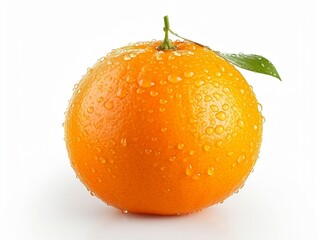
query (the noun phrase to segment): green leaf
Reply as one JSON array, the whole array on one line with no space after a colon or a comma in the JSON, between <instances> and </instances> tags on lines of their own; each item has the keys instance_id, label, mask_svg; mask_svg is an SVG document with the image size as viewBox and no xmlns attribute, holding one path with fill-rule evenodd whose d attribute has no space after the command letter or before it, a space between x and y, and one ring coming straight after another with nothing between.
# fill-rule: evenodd
<instances>
[{"instance_id":1,"label":"green leaf","mask_svg":"<svg viewBox=\"0 0 319 240\"><path fill-rule=\"evenodd\" d=\"M280 81L281 79L276 69L272 63L267 59L261 56L252 54L248 54L248 55L240 53L238 54L233 54L223 53L216 51L215 51L217 54L226 60L239 67L248 70L255 72L269 75L278 78Z\"/></svg>"}]
</instances>

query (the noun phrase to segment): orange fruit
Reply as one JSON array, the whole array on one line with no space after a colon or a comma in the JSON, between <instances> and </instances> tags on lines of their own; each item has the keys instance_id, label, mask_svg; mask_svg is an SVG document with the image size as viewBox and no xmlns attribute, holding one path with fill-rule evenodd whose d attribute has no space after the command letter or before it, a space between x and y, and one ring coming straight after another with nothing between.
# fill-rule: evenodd
<instances>
[{"instance_id":1,"label":"orange fruit","mask_svg":"<svg viewBox=\"0 0 319 240\"><path fill-rule=\"evenodd\" d=\"M197 211L222 201L241 188L255 164L260 149L262 134L262 117L257 100L251 88L242 75L228 62L209 49L191 42L175 41L176 50L161 51L157 49L161 41L152 41L133 44L114 50L96 63L81 80L75 90L66 114L65 129L65 140L71 163L78 177L91 192L106 203L127 212L166 215L185 214Z\"/></svg>"}]
</instances>

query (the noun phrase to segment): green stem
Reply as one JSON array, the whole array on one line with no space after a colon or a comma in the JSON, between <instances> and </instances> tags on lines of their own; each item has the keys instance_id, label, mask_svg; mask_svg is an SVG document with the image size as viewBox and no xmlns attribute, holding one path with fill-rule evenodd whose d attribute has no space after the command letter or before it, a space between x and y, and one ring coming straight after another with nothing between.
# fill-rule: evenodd
<instances>
[{"instance_id":1,"label":"green stem","mask_svg":"<svg viewBox=\"0 0 319 240\"><path fill-rule=\"evenodd\" d=\"M168 35L169 32L171 32L169 24L169 21L168 16L164 16L164 28L165 36L163 41L161 45L157 47L157 50L165 51L170 50L176 50L177 48L173 44L169 38Z\"/></svg>"}]
</instances>

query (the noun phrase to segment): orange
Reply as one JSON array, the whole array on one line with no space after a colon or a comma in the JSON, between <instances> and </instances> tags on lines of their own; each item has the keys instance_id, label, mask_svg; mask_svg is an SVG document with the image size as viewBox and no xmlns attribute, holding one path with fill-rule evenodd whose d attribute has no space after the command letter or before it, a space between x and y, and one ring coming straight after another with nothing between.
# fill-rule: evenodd
<instances>
[{"instance_id":1,"label":"orange","mask_svg":"<svg viewBox=\"0 0 319 240\"><path fill-rule=\"evenodd\" d=\"M94 67L90 69L76 87L66 114L65 129L65 139L70 160L78 177L91 192L106 203L127 212L166 215L185 214L195 212L224 200L242 187L245 181L255 164L260 149L262 133L262 117L259 104L251 88L242 75L228 62L209 49L191 42L175 41L176 50L161 51L156 49L162 42L152 41L133 44L114 50L105 57L99 60Z\"/></svg>"}]
</instances>

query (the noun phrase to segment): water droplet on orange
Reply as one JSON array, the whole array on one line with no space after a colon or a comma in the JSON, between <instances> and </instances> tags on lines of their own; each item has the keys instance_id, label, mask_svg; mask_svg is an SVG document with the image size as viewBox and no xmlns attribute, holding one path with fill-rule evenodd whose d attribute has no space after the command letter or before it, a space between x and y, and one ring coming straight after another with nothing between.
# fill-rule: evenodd
<instances>
[{"instance_id":1,"label":"water droplet on orange","mask_svg":"<svg viewBox=\"0 0 319 240\"><path fill-rule=\"evenodd\" d=\"M229 93L230 90L228 89L230 88L224 87L223 90L224 93Z\"/></svg>"},{"instance_id":2,"label":"water droplet on orange","mask_svg":"<svg viewBox=\"0 0 319 240\"><path fill-rule=\"evenodd\" d=\"M202 107L200 108L199 109L199 113L203 113L207 111L207 109L203 107Z\"/></svg>"},{"instance_id":3,"label":"water droplet on orange","mask_svg":"<svg viewBox=\"0 0 319 240\"><path fill-rule=\"evenodd\" d=\"M132 58L133 58L137 56L137 54L133 52L128 55Z\"/></svg>"},{"instance_id":4,"label":"water droplet on orange","mask_svg":"<svg viewBox=\"0 0 319 240\"><path fill-rule=\"evenodd\" d=\"M124 60L127 61L131 59L132 58L128 55L124 55Z\"/></svg>"},{"instance_id":5,"label":"water droplet on orange","mask_svg":"<svg viewBox=\"0 0 319 240\"><path fill-rule=\"evenodd\" d=\"M217 125L215 128L215 132L218 134L222 134L224 131L225 130L223 126L221 125Z\"/></svg>"},{"instance_id":6,"label":"water droplet on orange","mask_svg":"<svg viewBox=\"0 0 319 240\"><path fill-rule=\"evenodd\" d=\"M199 173L195 173L192 177L192 179L197 180L200 178L201 174Z\"/></svg>"},{"instance_id":7,"label":"water droplet on orange","mask_svg":"<svg viewBox=\"0 0 319 240\"><path fill-rule=\"evenodd\" d=\"M200 94L196 94L195 97L195 99L199 101L202 100L202 95Z\"/></svg>"},{"instance_id":8,"label":"water droplet on orange","mask_svg":"<svg viewBox=\"0 0 319 240\"><path fill-rule=\"evenodd\" d=\"M158 96L158 92L156 91L152 91L154 90L150 91L150 95L153 97Z\"/></svg>"},{"instance_id":9,"label":"water droplet on orange","mask_svg":"<svg viewBox=\"0 0 319 240\"><path fill-rule=\"evenodd\" d=\"M168 149L174 149L174 145L169 144L168 147Z\"/></svg>"},{"instance_id":10,"label":"water droplet on orange","mask_svg":"<svg viewBox=\"0 0 319 240\"><path fill-rule=\"evenodd\" d=\"M193 169L191 164L187 165L186 169L185 173L186 171L186 175L191 176L193 173Z\"/></svg>"},{"instance_id":11,"label":"water droplet on orange","mask_svg":"<svg viewBox=\"0 0 319 240\"><path fill-rule=\"evenodd\" d=\"M214 131L214 128L210 126L205 129L206 134L211 135L213 135Z\"/></svg>"},{"instance_id":12,"label":"water droplet on orange","mask_svg":"<svg viewBox=\"0 0 319 240\"><path fill-rule=\"evenodd\" d=\"M187 78L190 78L194 76L194 72L189 71L185 71L187 72L184 72L184 76Z\"/></svg>"},{"instance_id":13,"label":"water droplet on orange","mask_svg":"<svg viewBox=\"0 0 319 240\"><path fill-rule=\"evenodd\" d=\"M127 146L127 139L126 138L122 138L120 143L122 143L120 144L124 147Z\"/></svg>"},{"instance_id":14,"label":"water droplet on orange","mask_svg":"<svg viewBox=\"0 0 319 240\"><path fill-rule=\"evenodd\" d=\"M221 147L223 143L222 141L219 141L216 143L217 147Z\"/></svg>"},{"instance_id":15,"label":"water droplet on orange","mask_svg":"<svg viewBox=\"0 0 319 240\"><path fill-rule=\"evenodd\" d=\"M127 96L128 92L127 89L123 88L120 88L117 92L117 97L121 98L119 99L123 99Z\"/></svg>"},{"instance_id":16,"label":"water droplet on orange","mask_svg":"<svg viewBox=\"0 0 319 240\"><path fill-rule=\"evenodd\" d=\"M92 114L94 112L94 108L91 106L87 108L87 112L90 114Z\"/></svg>"},{"instance_id":17,"label":"water droplet on orange","mask_svg":"<svg viewBox=\"0 0 319 240\"><path fill-rule=\"evenodd\" d=\"M262 116L262 123L265 123L266 120L264 116Z\"/></svg>"},{"instance_id":18,"label":"water droplet on orange","mask_svg":"<svg viewBox=\"0 0 319 240\"><path fill-rule=\"evenodd\" d=\"M193 124L196 123L197 123L197 119L191 118L189 118L189 123Z\"/></svg>"},{"instance_id":19,"label":"water droplet on orange","mask_svg":"<svg viewBox=\"0 0 319 240\"><path fill-rule=\"evenodd\" d=\"M109 110L113 109L114 105L115 104L111 101L106 101L103 106L108 110Z\"/></svg>"},{"instance_id":20,"label":"water droplet on orange","mask_svg":"<svg viewBox=\"0 0 319 240\"><path fill-rule=\"evenodd\" d=\"M159 85L164 85L168 82L165 80L161 79L159 83L161 84Z\"/></svg>"},{"instance_id":21,"label":"water droplet on orange","mask_svg":"<svg viewBox=\"0 0 319 240\"><path fill-rule=\"evenodd\" d=\"M167 109L164 107L160 107L159 110L161 112L163 112Z\"/></svg>"},{"instance_id":22,"label":"water droplet on orange","mask_svg":"<svg viewBox=\"0 0 319 240\"><path fill-rule=\"evenodd\" d=\"M210 145L205 144L204 147L204 149L206 152L210 151L211 148Z\"/></svg>"},{"instance_id":23,"label":"water droplet on orange","mask_svg":"<svg viewBox=\"0 0 319 240\"><path fill-rule=\"evenodd\" d=\"M79 84L77 82L75 85L74 83L73 90L74 91L78 88Z\"/></svg>"},{"instance_id":24,"label":"water droplet on orange","mask_svg":"<svg viewBox=\"0 0 319 240\"><path fill-rule=\"evenodd\" d=\"M243 120L239 119L237 122L238 127L243 128L244 127L244 123Z\"/></svg>"},{"instance_id":25,"label":"water droplet on orange","mask_svg":"<svg viewBox=\"0 0 319 240\"><path fill-rule=\"evenodd\" d=\"M163 127L162 129L161 127L161 132L166 132L167 131L167 127Z\"/></svg>"},{"instance_id":26,"label":"water droplet on orange","mask_svg":"<svg viewBox=\"0 0 319 240\"><path fill-rule=\"evenodd\" d=\"M113 93L113 88L112 87L108 87L107 90L107 92L111 93L112 91Z\"/></svg>"},{"instance_id":27,"label":"water droplet on orange","mask_svg":"<svg viewBox=\"0 0 319 240\"><path fill-rule=\"evenodd\" d=\"M208 167L207 170L207 174L210 176L214 175L215 171L214 167L210 166L212 167Z\"/></svg>"},{"instance_id":28,"label":"water droplet on orange","mask_svg":"<svg viewBox=\"0 0 319 240\"><path fill-rule=\"evenodd\" d=\"M262 112L263 108L263 107L259 102L258 104L258 112Z\"/></svg>"},{"instance_id":29,"label":"water droplet on orange","mask_svg":"<svg viewBox=\"0 0 319 240\"><path fill-rule=\"evenodd\" d=\"M149 80L141 79L138 81L139 86L143 87L144 88L149 88L155 85L155 83Z\"/></svg>"},{"instance_id":30,"label":"water droplet on orange","mask_svg":"<svg viewBox=\"0 0 319 240\"><path fill-rule=\"evenodd\" d=\"M213 104L210 106L210 108L213 112L217 112L219 110L218 106L217 106Z\"/></svg>"},{"instance_id":31,"label":"water droplet on orange","mask_svg":"<svg viewBox=\"0 0 319 240\"><path fill-rule=\"evenodd\" d=\"M222 107L223 110L225 111L229 110L229 105L227 104L223 104Z\"/></svg>"},{"instance_id":32,"label":"water droplet on orange","mask_svg":"<svg viewBox=\"0 0 319 240\"><path fill-rule=\"evenodd\" d=\"M205 84L205 81L203 80L195 80L194 82L195 86L199 87Z\"/></svg>"},{"instance_id":33,"label":"water droplet on orange","mask_svg":"<svg viewBox=\"0 0 319 240\"><path fill-rule=\"evenodd\" d=\"M105 99L102 97L98 97L97 102L100 103Z\"/></svg>"},{"instance_id":34,"label":"water droplet on orange","mask_svg":"<svg viewBox=\"0 0 319 240\"><path fill-rule=\"evenodd\" d=\"M176 99L181 100L182 96L182 94L180 93L176 93Z\"/></svg>"},{"instance_id":35,"label":"water droplet on orange","mask_svg":"<svg viewBox=\"0 0 319 240\"><path fill-rule=\"evenodd\" d=\"M114 139L110 139L109 142L112 146L115 146L116 145L116 141Z\"/></svg>"},{"instance_id":36,"label":"water droplet on orange","mask_svg":"<svg viewBox=\"0 0 319 240\"><path fill-rule=\"evenodd\" d=\"M193 156L195 154L195 150L190 150L189 153L189 155Z\"/></svg>"},{"instance_id":37,"label":"water droplet on orange","mask_svg":"<svg viewBox=\"0 0 319 240\"><path fill-rule=\"evenodd\" d=\"M229 156L231 156L235 153L231 151L226 154Z\"/></svg>"},{"instance_id":38,"label":"water droplet on orange","mask_svg":"<svg viewBox=\"0 0 319 240\"><path fill-rule=\"evenodd\" d=\"M128 83L132 83L136 81L136 79L130 76L127 76L125 81Z\"/></svg>"},{"instance_id":39,"label":"water droplet on orange","mask_svg":"<svg viewBox=\"0 0 319 240\"><path fill-rule=\"evenodd\" d=\"M213 97L217 100L219 100L221 97L222 96L218 93L213 93Z\"/></svg>"},{"instance_id":40,"label":"water droplet on orange","mask_svg":"<svg viewBox=\"0 0 319 240\"><path fill-rule=\"evenodd\" d=\"M170 94L174 93L173 92L173 88L172 87L168 87L167 89L167 93Z\"/></svg>"},{"instance_id":41,"label":"water droplet on orange","mask_svg":"<svg viewBox=\"0 0 319 240\"><path fill-rule=\"evenodd\" d=\"M177 83L182 81L182 78L179 76L169 75L167 79L169 82L173 83Z\"/></svg>"},{"instance_id":42,"label":"water droplet on orange","mask_svg":"<svg viewBox=\"0 0 319 240\"><path fill-rule=\"evenodd\" d=\"M179 143L177 146L178 149L181 150L184 148L184 144L183 143Z\"/></svg>"},{"instance_id":43,"label":"water droplet on orange","mask_svg":"<svg viewBox=\"0 0 319 240\"><path fill-rule=\"evenodd\" d=\"M158 140L158 138L154 137L152 137L151 140L153 142L157 142Z\"/></svg>"},{"instance_id":44,"label":"water droplet on orange","mask_svg":"<svg viewBox=\"0 0 319 240\"><path fill-rule=\"evenodd\" d=\"M82 134L84 138L88 137L89 135L87 130L83 130Z\"/></svg>"},{"instance_id":45,"label":"water droplet on orange","mask_svg":"<svg viewBox=\"0 0 319 240\"><path fill-rule=\"evenodd\" d=\"M150 155L152 153L152 149L145 149L144 151L146 155Z\"/></svg>"},{"instance_id":46,"label":"water droplet on orange","mask_svg":"<svg viewBox=\"0 0 319 240\"><path fill-rule=\"evenodd\" d=\"M161 59L162 61L162 57L163 51L160 51L155 53L156 57L156 60L160 61Z\"/></svg>"},{"instance_id":47,"label":"water droplet on orange","mask_svg":"<svg viewBox=\"0 0 319 240\"><path fill-rule=\"evenodd\" d=\"M160 104L167 104L168 101L165 99L161 99L159 100Z\"/></svg>"},{"instance_id":48,"label":"water droplet on orange","mask_svg":"<svg viewBox=\"0 0 319 240\"><path fill-rule=\"evenodd\" d=\"M99 157L99 161L104 164L106 163L106 159L102 157Z\"/></svg>"},{"instance_id":49,"label":"water droplet on orange","mask_svg":"<svg viewBox=\"0 0 319 240\"><path fill-rule=\"evenodd\" d=\"M226 119L226 115L225 112L221 111L219 111L219 112L215 114L216 118L222 121L224 121Z\"/></svg>"},{"instance_id":50,"label":"water droplet on orange","mask_svg":"<svg viewBox=\"0 0 319 240\"><path fill-rule=\"evenodd\" d=\"M175 161L177 157L175 156L171 157L169 159L170 163L171 162Z\"/></svg>"},{"instance_id":51,"label":"water droplet on orange","mask_svg":"<svg viewBox=\"0 0 319 240\"><path fill-rule=\"evenodd\" d=\"M245 155L241 155L237 158L237 162L240 163L244 162L246 158L246 156Z\"/></svg>"},{"instance_id":52,"label":"water droplet on orange","mask_svg":"<svg viewBox=\"0 0 319 240\"><path fill-rule=\"evenodd\" d=\"M212 101L212 97L210 95L206 95L204 98L204 101L207 102L208 102Z\"/></svg>"},{"instance_id":53,"label":"water droplet on orange","mask_svg":"<svg viewBox=\"0 0 319 240\"><path fill-rule=\"evenodd\" d=\"M137 88L136 93L139 94L143 94L145 91L145 89L139 88Z\"/></svg>"}]
</instances>

